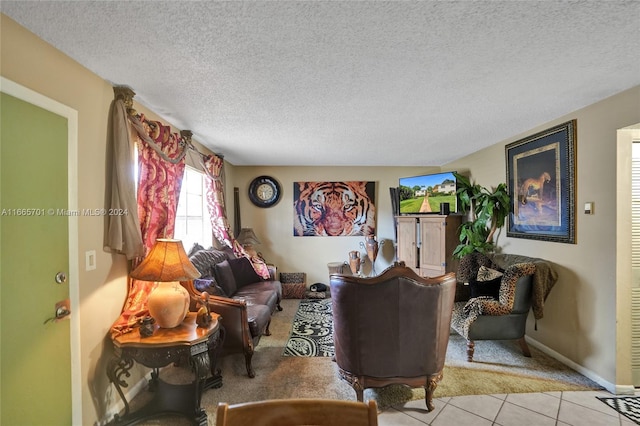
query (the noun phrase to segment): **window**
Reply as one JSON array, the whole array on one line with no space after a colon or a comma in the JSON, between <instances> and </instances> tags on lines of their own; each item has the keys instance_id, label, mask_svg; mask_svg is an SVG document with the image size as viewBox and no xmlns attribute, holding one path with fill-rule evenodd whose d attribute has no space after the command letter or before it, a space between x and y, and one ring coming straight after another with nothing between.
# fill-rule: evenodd
<instances>
[{"instance_id":1,"label":"window","mask_svg":"<svg viewBox=\"0 0 640 426\"><path fill-rule=\"evenodd\" d=\"M174 238L182 240L185 251L189 252L193 245L197 243L207 248L212 246L212 234L211 221L206 202L206 176L201 172L186 165L179 199L175 227Z\"/></svg>"}]
</instances>

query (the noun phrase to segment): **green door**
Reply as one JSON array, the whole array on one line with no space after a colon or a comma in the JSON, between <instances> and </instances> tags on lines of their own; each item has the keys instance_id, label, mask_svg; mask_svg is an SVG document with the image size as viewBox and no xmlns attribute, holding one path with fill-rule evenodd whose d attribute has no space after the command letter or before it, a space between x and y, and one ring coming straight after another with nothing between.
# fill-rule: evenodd
<instances>
[{"instance_id":1,"label":"green door","mask_svg":"<svg viewBox=\"0 0 640 426\"><path fill-rule=\"evenodd\" d=\"M72 421L70 341L70 320L46 321L54 316L56 303L69 298L69 284L55 282L58 272L69 273L68 217L63 213L68 207L67 129L68 123L66 118L1 92L0 105L0 343L1 410L0 425L70 425Z\"/></svg>"}]
</instances>

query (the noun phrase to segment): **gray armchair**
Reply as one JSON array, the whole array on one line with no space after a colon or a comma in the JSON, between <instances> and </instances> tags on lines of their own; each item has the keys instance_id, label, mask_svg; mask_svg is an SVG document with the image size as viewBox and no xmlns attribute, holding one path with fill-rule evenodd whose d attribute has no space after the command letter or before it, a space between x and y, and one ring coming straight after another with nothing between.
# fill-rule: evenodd
<instances>
[{"instance_id":1,"label":"gray armchair","mask_svg":"<svg viewBox=\"0 0 640 426\"><path fill-rule=\"evenodd\" d=\"M349 275L331 274L330 279L333 314L335 357L341 377L355 389L358 401L363 401L364 388L379 388L394 384L401 384L411 387L424 387L426 392L425 401L429 411L433 410L432 398L434 390L441 379L450 332L451 316L455 293L456 275L452 273L439 277L422 278L403 264L395 264L374 278L362 278Z\"/></svg>"},{"instance_id":2,"label":"gray armchair","mask_svg":"<svg viewBox=\"0 0 640 426\"><path fill-rule=\"evenodd\" d=\"M533 282L533 275L536 270L536 265L532 262L523 262L506 265L502 277L496 279L499 283L498 292L495 299L490 296L469 297L469 283L482 286L484 284L474 282L482 266L494 269L499 268L491 259L480 253L473 253L461 259L458 272L458 286L451 327L467 340L467 359L470 363L473 359L476 340L518 340L524 356L530 357L531 353L524 338L528 313L532 306Z\"/></svg>"}]
</instances>

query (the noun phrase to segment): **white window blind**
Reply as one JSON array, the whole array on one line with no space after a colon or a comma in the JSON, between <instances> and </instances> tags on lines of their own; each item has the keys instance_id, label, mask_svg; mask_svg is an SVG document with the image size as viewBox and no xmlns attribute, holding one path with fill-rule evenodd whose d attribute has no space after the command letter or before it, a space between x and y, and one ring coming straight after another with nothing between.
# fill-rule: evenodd
<instances>
[{"instance_id":1,"label":"white window blind","mask_svg":"<svg viewBox=\"0 0 640 426\"><path fill-rule=\"evenodd\" d=\"M634 142L632 145L632 268L635 270L640 270L640 142Z\"/></svg>"},{"instance_id":2,"label":"white window blind","mask_svg":"<svg viewBox=\"0 0 640 426\"><path fill-rule=\"evenodd\" d=\"M174 236L177 239L182 240L184 248L188 252L196 242L206 248L212 247L212 233L211 222L206 202L205 174L193 168L186 166L180 194L177 212Z\"/></svg>"},{"instance_id":3,"label":"white window blind","mask_svg":"<svg viewBox=\"0 0 640 426\"><path fill-rule=\"evenodd\" d=\"M631 242L632 246L631 253L632 275L631 304L631 347L633 383L636 384L640 383L640 287L638 284L640 281L640 142L634 142L632 145L632 180L631 199L632 219Z\"/></svg>"}]
</instances>

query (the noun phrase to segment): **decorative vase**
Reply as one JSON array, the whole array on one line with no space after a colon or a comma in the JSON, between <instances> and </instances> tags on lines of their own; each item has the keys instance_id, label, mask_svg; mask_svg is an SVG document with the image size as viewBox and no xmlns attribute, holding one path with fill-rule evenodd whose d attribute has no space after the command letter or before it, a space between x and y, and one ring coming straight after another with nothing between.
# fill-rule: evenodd
<instances>
[{"instance_id":1,"label":"decorative vase","mask_svg":"<svg viewBox=\"0 0 640 426\"><path fill-rule=\"evenodd\" d=\"M148 307L150 315L153 317L157 325L162 328L173 328L181 324L189 310L189 293L178 281L173 282L158 282L157 285L148 296Z\"/></svg>"},{"instance_id":2,"label":"decorative vase","mask_svg":"<svg viewBox=\"0 0 640 426\"><path fill-rule=\"evenodd\" d=\"M372 265L372 275L375 275L375 262L378 254L379 246L375 236L374 235L370 235L365 237L365 244L367 255Z\"/></svg>"},{"instance_id":3,"label":"decorative vase","mask_svg":"<svg viewBox=\"0 0 640 426\"><path fill-rule=\"evenodd\" d=\"M349 264L351 271L353 275L358 276L360 271L361 261L360 252L355 250L349 252Z\"/></svg>"}]
</instances>

